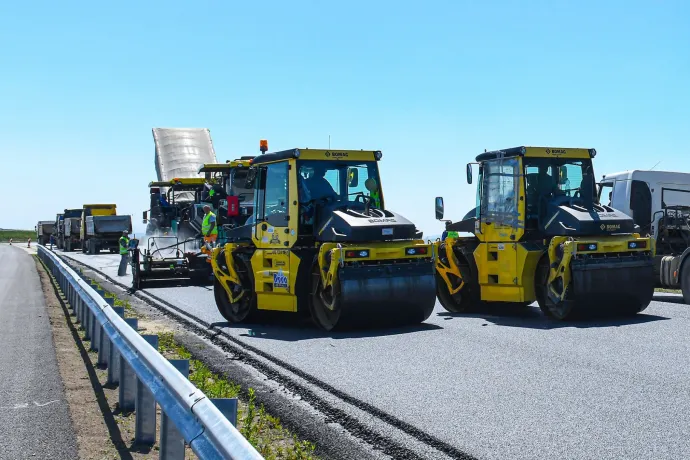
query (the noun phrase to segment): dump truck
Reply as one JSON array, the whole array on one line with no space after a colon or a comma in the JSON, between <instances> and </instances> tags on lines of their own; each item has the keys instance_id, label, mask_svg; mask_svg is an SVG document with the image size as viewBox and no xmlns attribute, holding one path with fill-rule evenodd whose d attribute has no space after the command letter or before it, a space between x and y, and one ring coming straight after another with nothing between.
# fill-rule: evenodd
<instances>
[{"instance_id":1,"label":"dump truck","mask_svg":"<svg viewBox=\"0 0 690 460\"><path fill-rule=\"evenodd\" d=\"M599 183L599 201L622 211L631 216L636 224L641 228L641 233L650 235L654 244L654 282L656 287L681 290L685 303L690 304L690 173L642 170L632 170L615 173L605 174Z\"/></svg>"},{"instance_id":2,"label":"dump truck","mask_svg":"<svg viewBox=\"0 0 690 460\"><path fill-rule=\"evenodd\" d=\"M211 261L214 275L214 296L219 312L230 323L250 322L261 312L279 312L310 315L316 325L328 331L340 328L399 325L423 322L430 316L435 304L435 284L432 246L422 240L422 234L411 221L385 207L379 174L381 151L297 149L266 153L267 145L262 141L262 154L253 159L246 178L246 186L254 189L254 214L247 224L226 230L227 244L213 248Z\"/></svg>"},{"instance_id":3,"label":"dump truck","mask_svg":"<svg viewBox=\"0 0 690 460\"><path fill-rule=\"evenodd\" d=\"M651 238L641 236L631 217L618 209L598 203L592 161L596 154L595 149L539 147L525 146L482 153L475 158L480 171L477 186L477 207L472 215L458 222L445 221L446 231L459 234L436 242L437 295L442 307L451 312L468 312L490 303L524 307L536 300L544 314L559 321L601 313L634 314L646 309L654 293ZM444 220L443 197L436 197L436 219ZM466 171L468 183L472 184L473 170L471 162Z\"/></svg>"},{"instance_id":4,"label":"dump truck","mask_svg":"<svg viewBox=\"0 0 690 460\"><path fill-rule=\"evenodd\" d=\"M80 236L80 240L83 253L87 254L96 254L103 250L107 250L114 254L119 251L119 239L122 235L124 230L131 234L132 229L131 216L127 215L117 215L115 204L84 204L82 210Z\"/></svg>"},{"instance_id":5,"label":"dump truck","mask_svg":"<svg viewBox=\"0 0 690 460\"><path fill-rule=\"evenodd\" d=\"M55 220L54 225L54 232L55 236L56 244L59 249L63 249L62 240L63 242L63 234L64 230L63 225L64 214L58 213Z\"/></svg>"},{"instance_id":6,"label":"dump truck","mask_svg":"<svg viewBox=\"0 0 690 460\"><path fill-rule=\"evenodd\" d=\"M36 231L37 237L36 241L40 244L45 245L49 243L51 235L53 235L55 224L53 221L39 221L36 226Z\"/></svg>"},{"instance_id":7,"label":"dump truck","mask_svg":"<svg viewBox=\"0 0 690 460\"><path fill-rule=\"evenodd\" d=\"M72 252L76 249L81 247L81 239L80 235L81 231L81 220L83 209L79 208L74 209L65 209L62 215L62 230L59 236L58 247L68 252Z\"/></svg>"}]
</instances>

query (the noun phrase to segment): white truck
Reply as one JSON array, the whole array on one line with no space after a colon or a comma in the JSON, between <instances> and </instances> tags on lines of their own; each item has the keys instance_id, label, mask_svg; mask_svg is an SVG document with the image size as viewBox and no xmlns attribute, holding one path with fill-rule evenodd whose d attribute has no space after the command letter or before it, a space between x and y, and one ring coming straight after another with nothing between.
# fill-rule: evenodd
<instances>
[{"instance_id":1,"label":"white truck","mask_svg":"<svg viewBox=\"0 0 690 460\"><path fill-rule=\"evenodd\" d=\"M599 184L599 199L602 204L609 205L633 217L635 224L639 225L641 234L651 234L655 247L655 274L657 287L682 290L685 303L690 304L690 173L642 170L633 170L604 175Z\"/></svg>"}]
</instances>

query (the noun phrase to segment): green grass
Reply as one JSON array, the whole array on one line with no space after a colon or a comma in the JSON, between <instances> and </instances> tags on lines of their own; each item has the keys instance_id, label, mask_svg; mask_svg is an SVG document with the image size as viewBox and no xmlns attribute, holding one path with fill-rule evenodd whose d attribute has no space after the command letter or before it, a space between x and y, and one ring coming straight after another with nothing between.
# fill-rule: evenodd
<instances>
[{"instance_id":1,"label":"green grass","mask_svg":"<svg viewBox=\"0 0 690 460\"><path fill-rule=\"evenodd\" d=\"M300 440L283 428L279 419L268 414L265 410L263 405L257 405L256 397L254 389L248 388L246 402L242 403L238 411L238 430L257 450L267 460L314 460L315 444ZM227 380L224 376L214 373L202 362L192 358L191 354L186 348L175 341L173 333L169 332L159 333L159 351L169 358L190 359L190 373L189 380L210 398L232 398L239 397L241 393L241 386Z\"/></svg>"},{"instance_id":2,"label":"green grass","mask_svg":"<svg viewBox=\"0 0 690 460\"><path fill-rule=\"evenodd\" d=\"M671 289L661 288L657 288L656 287L655 292L667 293L682 294L682 291L678 289Z\"/></svg>"},{"instance_id":3,"label":"green grass","mask_svg":"<svg viewBox=\"0 0 690 460\"><path fill-rule=\"evenodd\" d=\"M28 238L31 238L34 243L36 240L36 232L33 230L0 230L0 242L8 242L10 238L15 242L22 242L26 243Z\"/></svg>"}]
</instances>

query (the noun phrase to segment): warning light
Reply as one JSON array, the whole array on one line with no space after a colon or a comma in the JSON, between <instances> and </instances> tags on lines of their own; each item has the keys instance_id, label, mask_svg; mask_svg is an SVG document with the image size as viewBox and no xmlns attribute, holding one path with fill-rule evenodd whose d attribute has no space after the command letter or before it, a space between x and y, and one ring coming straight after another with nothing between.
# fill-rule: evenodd
<instances>
[{"instance_id":1,"label":"warning light","mask_svg":"<svg viewBox=\"0 0 690 460\"><path fill-rule=\"evenodd\" d=\"M263 153L267 152L268 148L268 141L266 140L260 140L260 151Z\"/></svg>"}]
</instances>

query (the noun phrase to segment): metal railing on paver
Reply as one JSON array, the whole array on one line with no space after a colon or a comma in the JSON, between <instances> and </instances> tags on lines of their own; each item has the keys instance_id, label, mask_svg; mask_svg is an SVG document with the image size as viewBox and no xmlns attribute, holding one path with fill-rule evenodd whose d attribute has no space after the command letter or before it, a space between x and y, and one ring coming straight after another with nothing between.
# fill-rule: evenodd
<instances>
[{"instance_id":1,"label":"metal railing on paver","mask_svg":"<svg viewBox=\"0 0 690 460\"><path fill-rule=\"evenodd\" d=\"M156 405L161 407L160 447L160 459L184 459L185 441L200 459L259 459L263 458L236 428L237 399L209 399L188 380L189 360L168 360L158 353L158 335L140 335L137 331L137 318L124 318L124 307L113 307L114 298L103 298L104 292L93 288L89 283L46 248L38 245L38 256L50 270L85 331L85 339L91 341L91 350L98 351L98 364L108 367L107 383L119 386L119 405L122 410L135 410L135 443L154 444L156 436Z\"/></svg>"}]
</instances>

